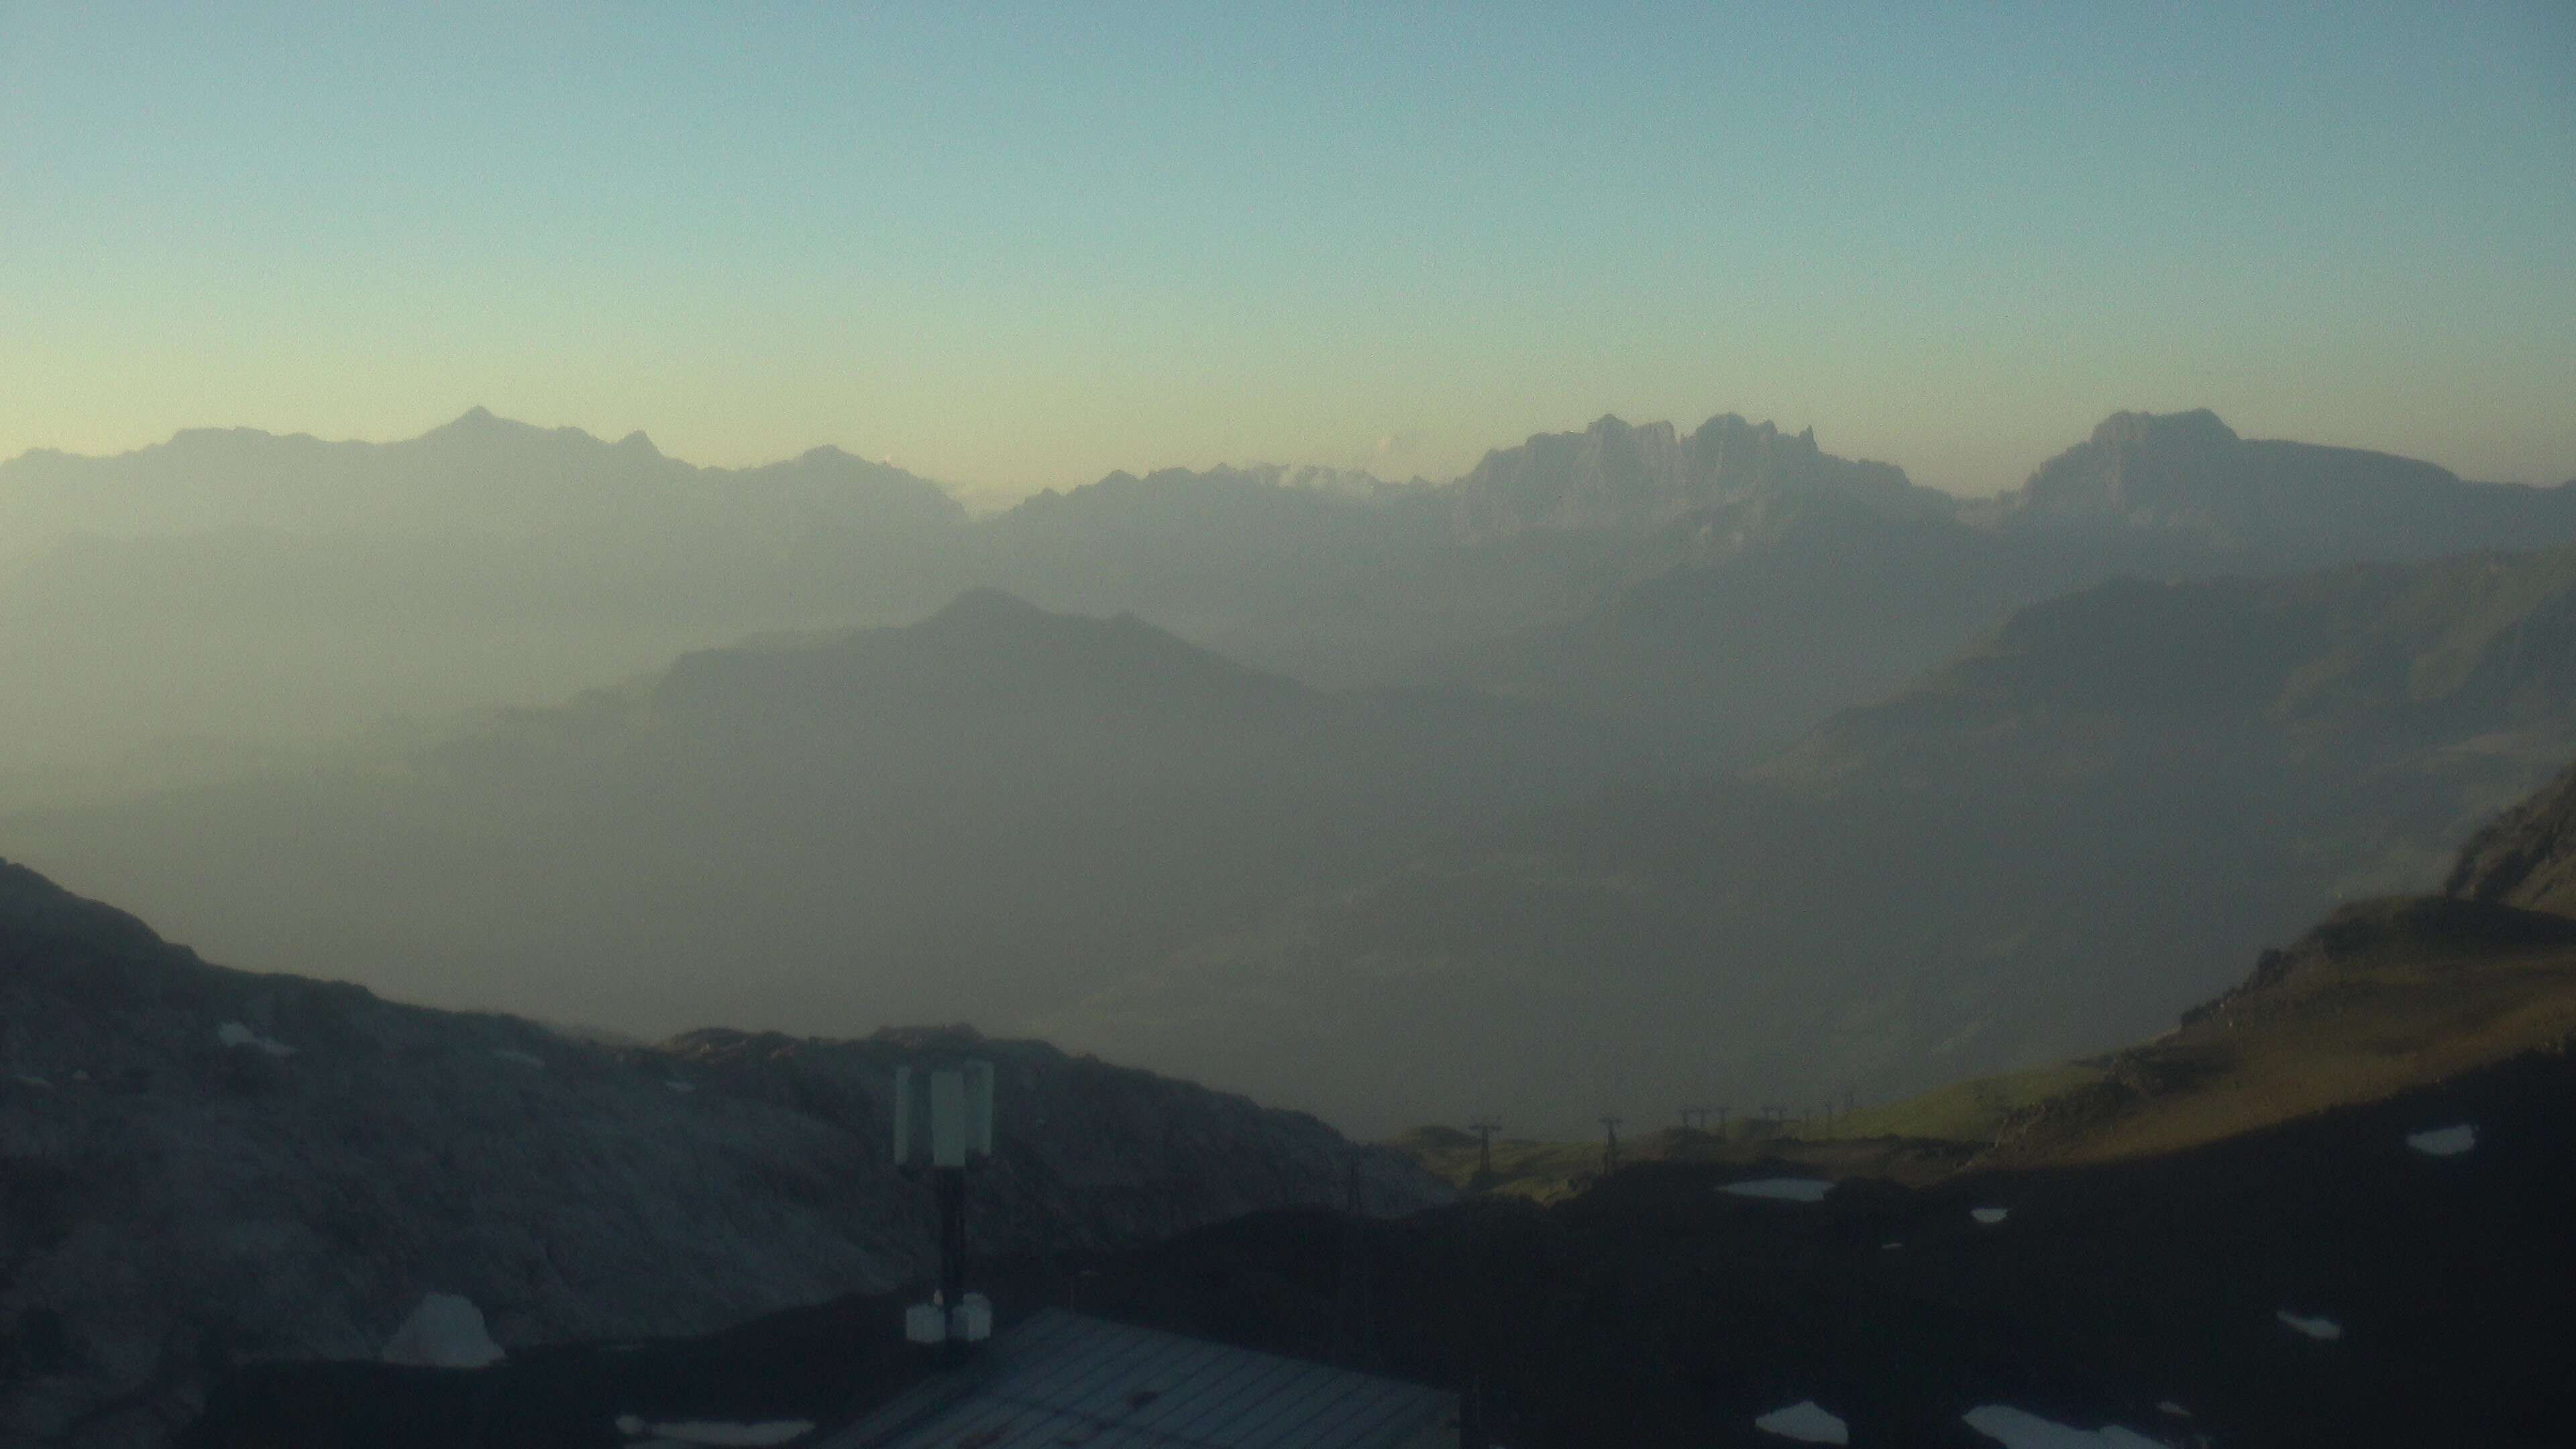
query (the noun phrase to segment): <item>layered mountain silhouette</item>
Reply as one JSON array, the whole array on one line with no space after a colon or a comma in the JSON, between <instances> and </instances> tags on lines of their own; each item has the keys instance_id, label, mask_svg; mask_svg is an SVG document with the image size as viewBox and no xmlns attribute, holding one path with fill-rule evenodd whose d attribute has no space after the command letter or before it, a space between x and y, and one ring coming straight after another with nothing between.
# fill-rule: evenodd
<instances>
[{"instance_id":1,"label":"layered mountain silhouette","mask_svg":"<svg viewBox=\"0 0 2576 1449\"><path fill-rule=\"evenodd\" d=\"M1614 1096L1884 1092L2117 1041L2223 984L2212 972L2341 896L2432 876L2465 830L2568 752L2569 554L2419 556L2466 543L2564 540L2569 489L2508 489L2379 455L2240 439L2207 414L2117 417L2002 500L1967 505L1768 425L1721 416L1689 434L1611 419L1498 452L1449 485L1273 468L1113 477L976 521L923 481L831 452L735 474L478 413L402 445L198 433L120 460L31 455L0 467L0 505L81 513L83 535L0 569L5 663L50 687L0 695L11 750L292 728L321 736L384 708L569 701L411 725L317 761L234 760L216 783L124 789L0 797L13 850L242 960L358 979L399 994L655 1030L712 1020L854 1029L931 1014L1016 1023L1383 1127L1460 1109L1570 1052L1576 1075L1500 1110L1590 1113ZM225 461L201 515L181 481Z\"/></svg>"},{"instance_id":2,"label":"layered mountain silhouette","mask_svg":"<svg viewBox=\"0 0 2576 1449\"><path fill-rule=\"evenodd\" d=\"M1494 451L1460 480L1395 484L1336 470L1271 466L1113 476L975 521L932 482L827 448L760 469L701 469L663 457L641 433L611 444L573 429L539 429L476 410L419 438L383 445L201 429L114 459L31 452L0 468L0 666L56 685L0 700L0 772L84 765L99 784L175 772L119 756L192 736L256 745L335 738L396 712L426 716L555 699L742 636L916 619L965 588L999 586L1052 609L1137 616L1232 657L1319 686L1457 684L1583 711L1659 750L1671 775L1749 763L1833 712L1880 696L2020 606L2120 575L2191 577L2551 543L2576 532L2576 491L2465 483L2429 465L2344 449L2239 439L2209 414L2118 415L2001 500L1968 504L1909 482L1897 466L1834 457L1814 437L1725 414L1689 432L1612 418Z\"/></svg>"},{"instance_id":3,"label":"layered mountain silhouette","mask_svg":"<svg viewBox=\"0 0 2576 1449\"><path fill-rule=\"evenodd\" d=\"M857 1031L927 1016L1002 1022L1067 1001L1109 972L1241 922L1280 897L1367 879L1422 849L1598 788L1627 771L1616 744L1550 711L1451 691L1329 693L1239 666L1134 619L1059 616L991 590L970 592L916 626L693 654L646 681L553 709L513 712L455 739L347 765L168 794L124 805L21 816L8 829L29 858L132 899L233 958L353 978L409 998L500 1007L657 1035L693 1021Z\"/></svg>"},{"instance_id":4,"label":"layered mountain silhouette","mask_svg":"<svg viewBox=\"0 0 2576 1449\"><path fill-rule=\"evenodd\" d=\"M902 470L823 446L793 460L740 470L699 467L665 457L640 430L612 444L576 428L540 428L477 408L416 438L384 444L274 435L251 429L194 429L133 453L99 459L38 449L0 466L0 536L7 555L40 552L77 536L121 540L231 532L265 532L307 537L434 533L514 538L582 531L643 533L689 526L716 534L802 525L899 530L961 522L965 512L939 487Z\"/></svg>"},{"instance_id":5,"label":"layered mountain silhouette","mask_svg":"<svg viewBox=\"0 0 2576 1449\"><path fill-rule=\"evenodd\" d=\"M1491 457L1455 491L1523 529L1545 520L1619 517L1596 500L1621 499L1643 534L1593 571L1610 584L1573 613L1446 649L1428 668L1488 690L1587 706L1623 723L1684 770L1747 765L1836 711L1886 694L2016 608L2122 576L2181 579L2294 570L2345 561L2412 561L2478 549L2538 547L2576 537L2576 490L2467 483L2432 465L2354 450L2241 439L2206 411L2171 415L2119 414L2000 499L1967 502L1912 485L1887 465L1849 463L1817 452L1811 434L1793 438L1720 417L1687 439L1606 419L1582 435L1555 435Z\"/></svg>"},{"instance_id":6,"label":"layered mountain silhouette","mask_svg":"<svg viewBox=\"0 0 2576 1449\"><path fill-rule=\"evenodd\" d=\"M661 456L640 432L612 445L575 429L540 429L477 410L418 438L385 445L205 429L114 459L32 453L0 465L0 669L47 685L0 696L0 771L84 765L103 780L171 773L123 756L194 737L260 744L330 740L400 712L438 717L515 700L545 700L664 664L676 653L764 630L847 625L954 591L947 541L964 525L964 511L932 483L826 448L759 469L702 469Z\"/></svg>"}]
</instances>

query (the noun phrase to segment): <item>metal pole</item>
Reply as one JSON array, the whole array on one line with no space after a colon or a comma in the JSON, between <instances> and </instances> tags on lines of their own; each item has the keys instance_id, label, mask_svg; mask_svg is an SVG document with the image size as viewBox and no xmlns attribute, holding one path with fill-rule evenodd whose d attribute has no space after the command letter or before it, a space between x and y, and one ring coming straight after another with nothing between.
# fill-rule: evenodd
<instances>
[{"instance_id":1,"label":"metal pole","mask_svg":"<svg viewBox=\"0 0 2576 1449\"><path fill-rule=\"evenodd\" d=\"M941 1247L940 1280L942 1315L951 1328L944 1345L945 1354L951 1361L963 1356L966 1346L960 1333L956 1331L957 1315L964 1298L967 1263L967 1244L965 1228L965 1170L961 1167L933 1168L933 1177L941 1221Z\"/></svg>"}]
</instances>

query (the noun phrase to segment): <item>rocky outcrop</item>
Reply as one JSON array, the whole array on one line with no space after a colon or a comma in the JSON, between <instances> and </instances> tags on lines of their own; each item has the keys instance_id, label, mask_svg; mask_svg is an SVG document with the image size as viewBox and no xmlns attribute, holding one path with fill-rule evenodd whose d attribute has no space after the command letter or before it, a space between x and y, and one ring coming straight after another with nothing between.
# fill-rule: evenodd
<instances>
[{"instance_id":1,"label":"rocky outcrop","mask_svg":"<svg viewBox=\"0 0 2576 1449\"><path fill-rule=\"evenodd\" d=\"M892 1067L930 1048L970 1049L997 1063L1002 1105L996 1156L980 1168L971 1230L982 1251L1098 1248L1137 1243L1258 1208L1325 1201L1393 1214L1438 1200L1446 1191L1395 1152L1353 1146L1313 1119L1025 1042L982 1041L955 1029L838 1043L705 1031L653 1049L581 1042L518 1019L407 1008L348 985L214 968L118 911L70 896L27 870L0 864L0 1441L16 1444L155 1444L195 1411L209 1376L234 1363L279 1358L374 1358L430 1292L470 1299L504 1350L559 1341L704 1332L754 1315L919 1278L931 1262L933 1210L927 1190L892 1167L885 1128Z\"/></svg>"},{"instance_id":2,"label":"rocky outcrop","mask_svg":"<svg viewBox=\"0 0 2576 1449\"><path fill-rule=\"evenodd\" d=\"M1894 465L1846 460L1821 451L1811 429L1794 435L1731 414L1713 418L1686 437L1665 421L1636 426L1606 415L1581 433L1537 434L1518 447L1490 451L1472 472L1446 489L1457 536L1477 542L1533 530L1634 530L1655 528L1706 508L1769 498L1841 500L1899 517L1945 514L1951 505L1944 495L1915 486Z\"/></svg>"},{"instance_id":3,"label":"rocky outcrop","mask_svg":"<svg viewBox=\"0 0 2576 1449\"><path fill-rule=\"evenodd\" d=\"M2576 922L2498 901L2450 896L2375 899L2342 906L2288 947L2263 950L2245 982L2181 1015L2185 1029L2211 1021L2230 1023L2291 1007L2314 985L2386 960L2501 955L2576 947Z\"/></svg>"},{"instance_id":4,"label":"rocky outcrop","mask_svg":"<svg viewBox=\"0 0 2576 1449\"><path fill-rule=\"evenodd\" d=\"M2483 828L2464 847L2445 888L2449 895L2504 903L2576 917L2576 767L2569 768L2548 787Z\"/></svg>"}]
</instances>

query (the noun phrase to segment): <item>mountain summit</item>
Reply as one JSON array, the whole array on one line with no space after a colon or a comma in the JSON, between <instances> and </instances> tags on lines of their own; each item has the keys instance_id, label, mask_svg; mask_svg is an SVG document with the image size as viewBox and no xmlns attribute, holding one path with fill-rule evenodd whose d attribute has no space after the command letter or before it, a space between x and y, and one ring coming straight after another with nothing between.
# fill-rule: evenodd
<instances>
[{"instance_id":1,"label":"mountain summit","mask_svg":"<svg viewBox=\"0 0 2576 1449\"><path fill-rule=\"evenodd\" d=\"M2085 525L2172 532L2227 550L2313 561L2361 557L2411 557L2560 540L2576 529L2576 490L2468 483L2435 464L2364 450L2242 437L2206 409L2169 414L2118 412L2101 422L2089 439L2045 462L2022 487L1996 499L1995 510L2008 524Z\"/></svg>"},{"instance_id":2,"label":"mountain summit","mask_svg":"<svg viewBox=\"0 0 2576 1449\"><path fill-rule=\"evenodd\" d=\"M1832 495L1863 500L1891 511L1931 511L1943 506L1942 495L1913 485L1891 464L1848 461L1821 451L1811 428L1793 436L1729 413L1711 419L1685 438L1668 421L1634 425L1607 414L1581 433L1536 434L1518 447L1494 450L1451 488L1457 531L1470 539L1489 539L1532 530L1633 529L1657 527L1698 510L1763 494Z\"/></svg>"}]
</instances>

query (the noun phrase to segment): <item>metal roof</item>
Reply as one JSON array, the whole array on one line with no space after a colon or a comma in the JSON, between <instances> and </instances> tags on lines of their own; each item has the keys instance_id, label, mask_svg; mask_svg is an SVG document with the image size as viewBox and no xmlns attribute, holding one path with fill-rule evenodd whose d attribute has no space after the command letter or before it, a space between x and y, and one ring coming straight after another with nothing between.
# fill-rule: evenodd
<instances>
[{"instance_id":1,"label":"metal roof","mask_svg":"<svg viewBox=\"0 0 2576 1449\"><path fill-rule=\"evenodd\" d=\"M986 1345L975 1367L919 1385L843 1432L820 1441L824 1449L1280 1449L1377 1449L1404 1444L1455 1413L1454 1395L1432 1388L1048 1309Z\"/></svg>"}]
</instances>

